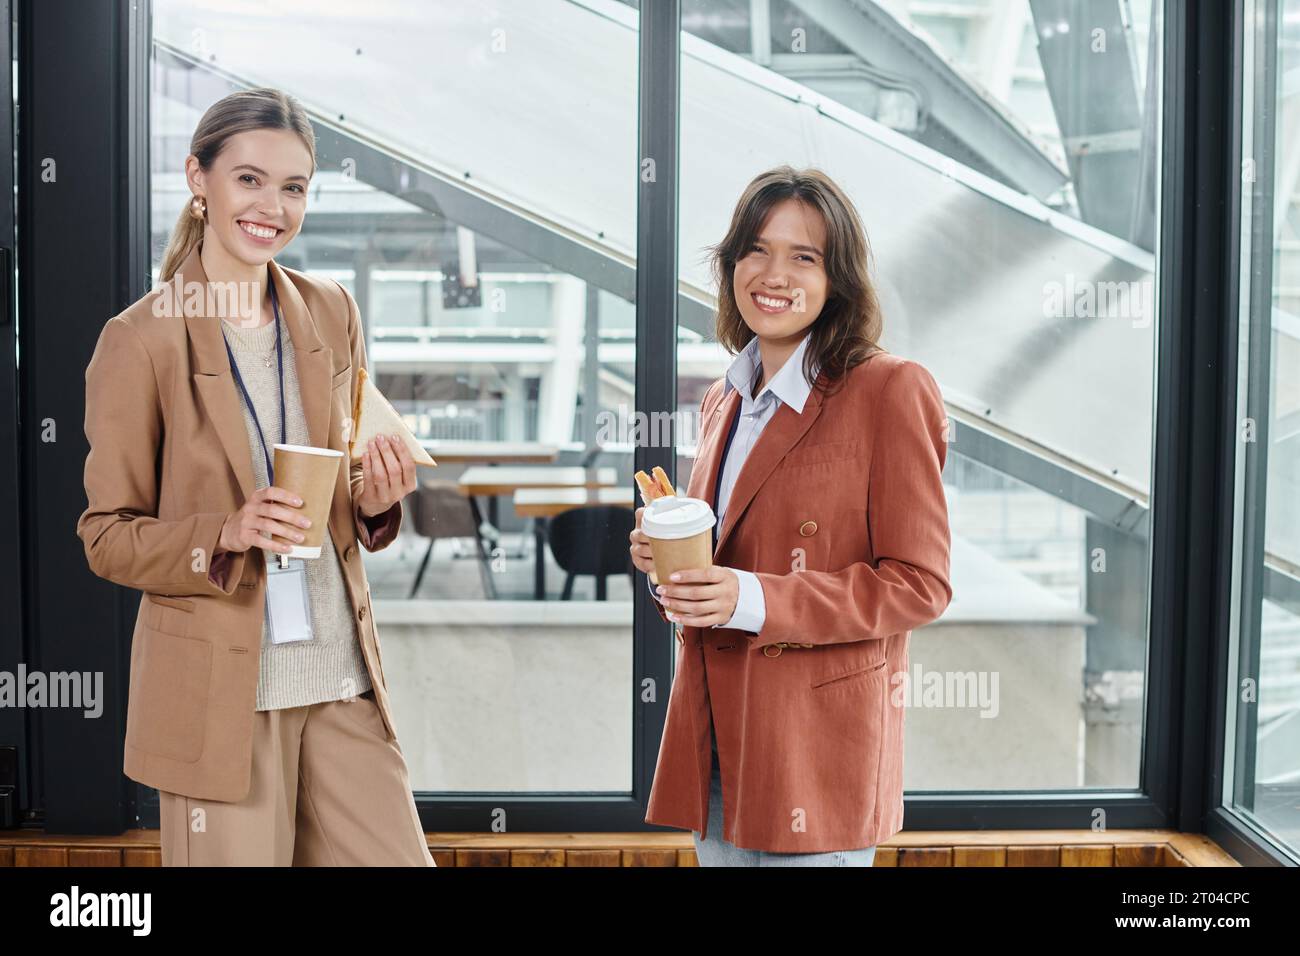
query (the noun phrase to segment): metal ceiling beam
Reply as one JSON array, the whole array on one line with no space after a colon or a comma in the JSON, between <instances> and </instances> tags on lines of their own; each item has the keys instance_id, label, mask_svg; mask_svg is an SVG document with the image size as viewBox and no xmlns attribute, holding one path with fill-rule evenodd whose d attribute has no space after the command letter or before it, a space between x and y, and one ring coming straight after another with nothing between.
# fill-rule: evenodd
<instances>
[{"instance_id":1,"label":"metal ceiling beam","mask_svg":"<svg viewBox=\"0 0 1300 956\"><path fill-rule=\"evenodd\" d=\"M313 114L320 165L339 165L344 158L354 161L356 179L451 222L469 228L523 254L632 302L635 298L636 264L588 242L522 208L504 204L465 183L421 166L416 158L397 156L391 151L339 128ZM1146 538L1149 522L1147 503L1118 483L948 402L954 437L953 451L1007 475L1071 505L1120 530ZM155 39L157 57L167 66L189 71L183 88L170 92L185 101L209 102L246 84ZM678 301L680 325L712 339L713 300L681 293ZM1300 601L1300 581L1280 563L1270 560L1266 585L1271 600ZM401 228L409 228L417 222L409 213L396 217ZM348 213L329 217L331 223L354 221Z\"/></svg>"},{"instance_id":2,"label":"metal ceiling beam","mask_svg":"<svg viewBox=\"0 0 1300 956\"><path fill-rule=\"evenodd\" d=\"M854 54L872 66L904 79L923 96L923 110L1000 178L1043 202L1050 200L1070 179L1028 136L999 104L985 97L923 40L872 0L791 0L791 4L804 12Z\"/></svg>"},{"instance_id":3,"label":"metal ceiling beam","mask_svg":"<svg viewBox=\"0 0 1300 956\"><path fill-rule=\"evenodd\" d=\"M1133 239L1133 197L1142 180L1139 159L1143 157L1143 113L1139 99L1136 56L1131 43L1131 32L1119 0L1081 4L1072 0L1031 0L1030 6L1038 35L1039 55L1083 220L1112 234ZM1154 124L1156 117L1148 114L1147 120Z\"/></svg>"}]
</instances>

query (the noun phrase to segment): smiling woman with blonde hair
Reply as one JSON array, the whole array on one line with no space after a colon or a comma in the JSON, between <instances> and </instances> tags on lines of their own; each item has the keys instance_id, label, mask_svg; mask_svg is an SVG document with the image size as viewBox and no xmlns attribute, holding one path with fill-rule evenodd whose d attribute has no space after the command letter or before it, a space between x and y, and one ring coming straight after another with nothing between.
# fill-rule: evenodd
<instances>
[{"instance_id":1,"label":"smiling woman with blonde hair","mask_svg":"<svg viewBox=\"0 0 1300 956\"><path fill-rule=\"evenodd\" d=\"M404 442L377 437L353 463L348 438L360 370L368 367L356 301L339 283L280 266L274 258L301 230L316 159L312 125L298 102L278 90L233 92L208 108L194 134L184 169L191 196L162 260L161 285L105 324L86 374L87 508L76 526L94 573L143 593L133 635L124 765L126 776L159 790L163 865L433 865L413 801L405 760L397 743L361 549L376 551L392 543L401 523L403 497L415 488L414 464ZM319 558L280 563L308 526L297 495L272 483L276 443L332 449L343 454Z\"/></svg>"},{"instance_id":2,"label":"smiling woman with blonde hair","mask_svg":"<svg viewBox=\"0 0 1300 956\"><path fill-rule=\"evenodd\" d=\"M947 422L940 390L927 370L878 346L883 320L869 273L869 249L858 213L838 185L820 170L782 166L755 177L738 201L727 234L712 252L718 291L716 336L737 357L703 397L696 457L687 494L708 501L716 515L713 567L674 573L653 590L661 616L677 624L678 658L646 822L694 830L700 865L805 866L872 865L876 845L902 828L903 709L893 692L894 676L906 673L910 631L937 618L951 600L947 508L942 484ZM637 510L630 551L638 569L650 575L655 565Z\"/></svg>"}]
</instances>

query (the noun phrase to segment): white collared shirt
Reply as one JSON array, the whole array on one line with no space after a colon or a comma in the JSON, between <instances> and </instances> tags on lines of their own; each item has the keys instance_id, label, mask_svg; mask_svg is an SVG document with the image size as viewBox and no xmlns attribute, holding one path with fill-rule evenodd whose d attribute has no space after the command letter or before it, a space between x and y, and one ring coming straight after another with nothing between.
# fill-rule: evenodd
<instances>
[{"instance_id":1,"label":"white collared shirt","mask_svg":"<svg viewBox=\"0 0 1300 956\"><path fill-rule=\"evenodd\" d=\"M810 337L806 334L797 348L756 397L752 393L753 384L757 382L761 363L756 335L736 356L727 370L722 393L723 400L733 388L740 392L741 401L735 435L723 463L715 511L719 536L723 525L727 504L744 464L762 432L782 403L802 413L819 369L814 369L812 380L803 374L803 360ZM730 620L714 627L734 628L756 633L760 631L765 620L765 600L759 579L750 571L732 568L739 580L739 593L736 608ZM658 599L654 586L650 585L652 594Z\"/></svg>"}]
</instances>

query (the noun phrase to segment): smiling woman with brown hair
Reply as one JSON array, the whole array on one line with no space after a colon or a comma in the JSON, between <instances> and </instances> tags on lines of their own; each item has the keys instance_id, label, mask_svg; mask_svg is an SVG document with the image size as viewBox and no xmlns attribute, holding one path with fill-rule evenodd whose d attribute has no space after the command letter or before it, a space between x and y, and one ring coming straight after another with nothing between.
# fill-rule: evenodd
<instances>
[{"instance_id":1,"label":"smiling woman with brown hair","mask_svg":"<svg viewBox=\"0 0 1300 956\"><path fill-rule=\"evenodd\" d=\"M319 557L279 566L308 525L296 494L273 484L274 443L334 449L347 459L351 409L366 358L356 301L340 284L282 267L273 258L300 232L316 162L312 125L299 104L281 91L263 89L233 93L208 108L194 134L184 171L192 195L163 258L162 285L106 323L86 372L87 506L76 528L95 574L143 593L132 643L125 751L126 776L159 789L163 865L431 865L391 715L366 576L356 545L376 552L396 538L402 515L401 499L414 488L414 464L404 442L375 438L359 460L339 469Z\"/></svg>"},{"instance_id":2,"label":"smiling woman with brown hair","mask_svg":"<svg viewBox=\"0 0 1300 956\"><path fill-rule=\"evenodd\" d=\"M891 691L891 676L906 673L910 631L937 618L951 600L947 508L942 484L947 422L940 390L925 368L881 349L882 316L869 274L869 248L858 214L840 188L821 171L778 167L755 178L739 199L727 235L712 251L718 287L717 337L737 358L704 395L698 449L687 494L709 502L717 517L712 568L678 572L654 590L661 616L677 624L678 659L646 821L694 830L701 865L815 866L872 865L876 845L902 828L903 708ZM637 510L630 552L637 568L650 575L655 565Z\"/></svg>"}]
</instances>

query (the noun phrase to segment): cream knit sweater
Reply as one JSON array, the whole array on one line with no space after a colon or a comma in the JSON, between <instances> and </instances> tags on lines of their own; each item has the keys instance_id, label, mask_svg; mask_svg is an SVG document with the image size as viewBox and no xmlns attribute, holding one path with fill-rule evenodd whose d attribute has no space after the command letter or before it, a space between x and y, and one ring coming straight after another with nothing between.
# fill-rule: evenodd
<instances>
[{"instance_id":1,"label":"cream knit sweater","mask_svg":"<svg viewBox=\"0 0 1300 956\"><path fill-rule=\"evenodd\" d=\"M294 707L355 696L373 687L359 645L355 621L337 552L327 531L319 558L305 560L313 633L313 640L273 645L264 618L255 709L259 711ZM311 444L302 407L292 341L282 318L279 323L282 343L287 437L280 436L279 387L275 343L275 321L253 328L243 328L218 318L245 386L254 403L272 461L275 443ZM256 489L269 486L263 448L252 416L237 384L231 383L238 393L249 440ZM247 560L264 560L275 553L254 547Z\"/></svg>"}]
</instances>

